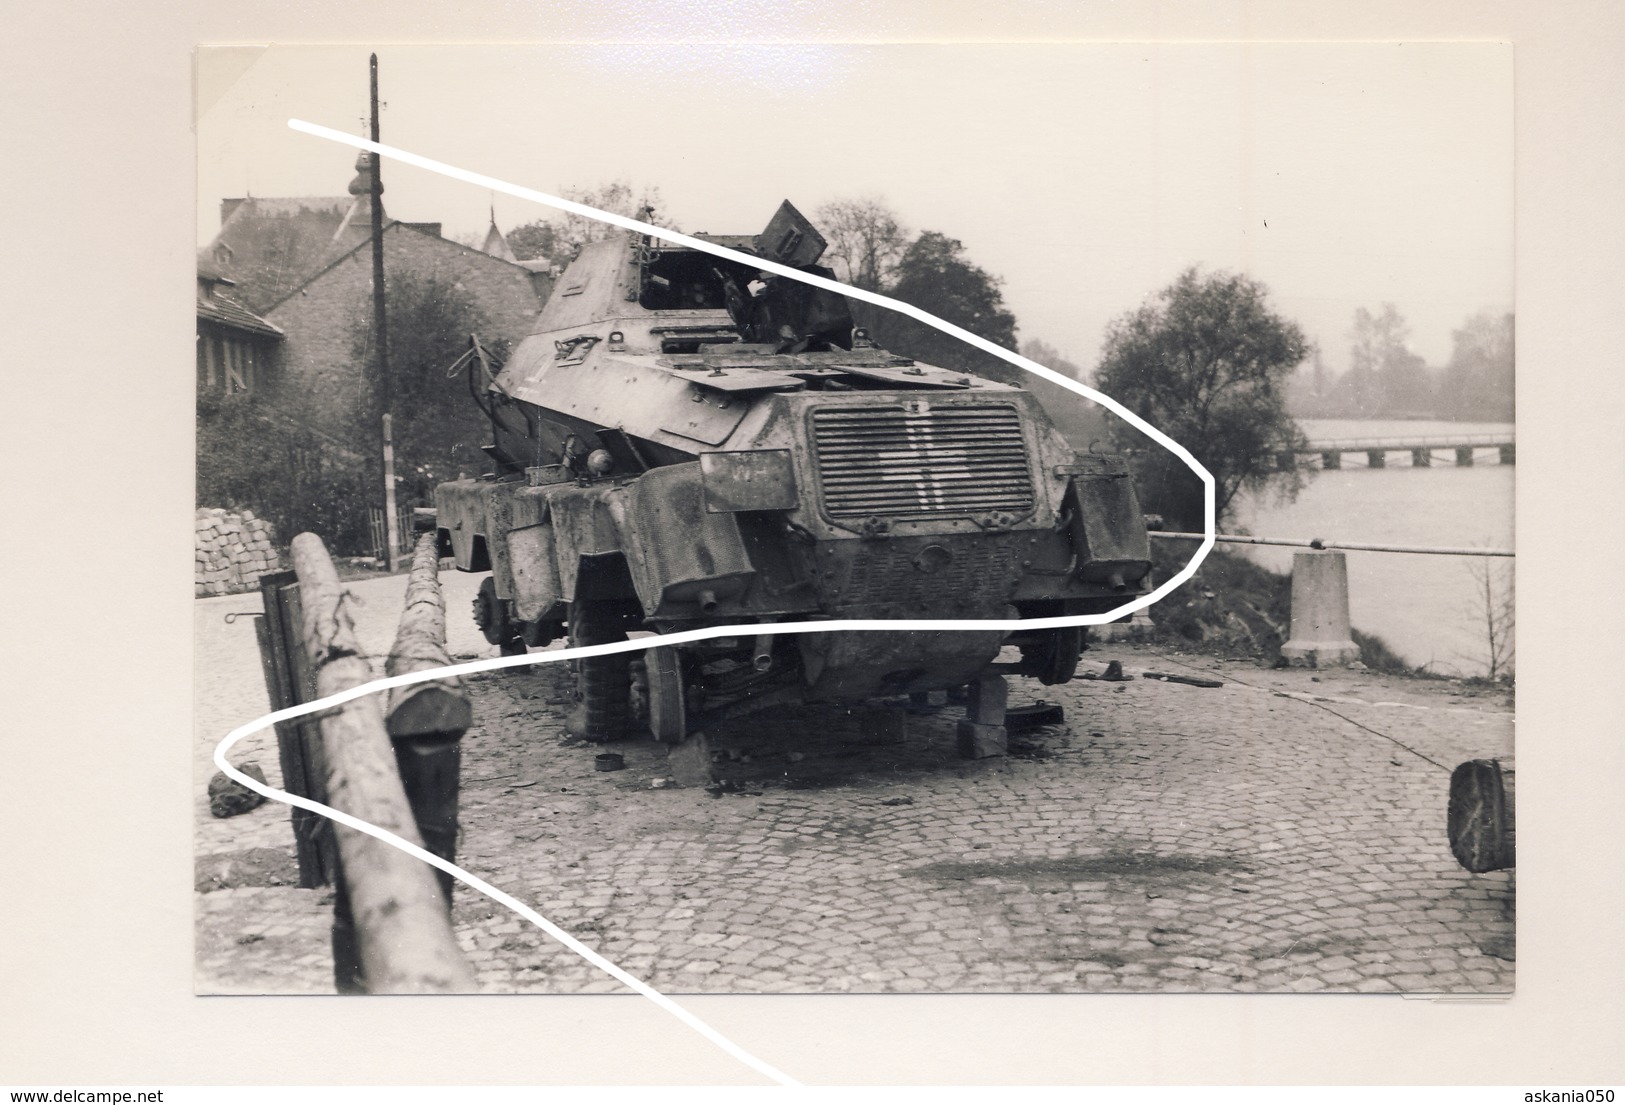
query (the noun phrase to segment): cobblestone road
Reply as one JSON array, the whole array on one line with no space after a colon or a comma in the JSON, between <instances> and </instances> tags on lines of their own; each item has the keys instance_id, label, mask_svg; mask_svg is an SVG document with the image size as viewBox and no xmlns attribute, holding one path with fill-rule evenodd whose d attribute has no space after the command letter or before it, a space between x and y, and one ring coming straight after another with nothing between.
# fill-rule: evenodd
<instances>
[{"instance_id":1,"label":"cobblestone road","mask_svg":"<svg viewBox=\"0 0 1625 1105\"><path fill-rule=\"evenodd\" d=\"M595 772L592 747L562 736L567 677L553 665L473 679L477 727L465 738L462 865L521 898L647 983L671 993L1302 991L1505 993L1513 986L1513 875L1470 875L1453 862L1443 832L1448 769L1463 759L1511 752L1512 711L1499 697L1361 672L1275 672L1110 642L1085 655L1085 672L1120 658L1129 672L1208 670L1226 681L1218 690L1152 681L1080 681L1061 689L1012 680L1012 702L1042 697L1066 706L1066 724L1017 735L1011 758L969 762L954 755L953 711L910 718L904 738L884 744L881 709L804 708L761 713L710 735L728 790L651 786L669 774L663 745L626 742L626 771ZM270 805L231 821L213 821L200 798L197 952L199 992L331 993L327 894L294 889L286 810ZM460 887L453 914L459 936L487 992L606 993L623 989L500 907ZM253 757L273 775L274 745Z\"/></svg>"}]
</instances>

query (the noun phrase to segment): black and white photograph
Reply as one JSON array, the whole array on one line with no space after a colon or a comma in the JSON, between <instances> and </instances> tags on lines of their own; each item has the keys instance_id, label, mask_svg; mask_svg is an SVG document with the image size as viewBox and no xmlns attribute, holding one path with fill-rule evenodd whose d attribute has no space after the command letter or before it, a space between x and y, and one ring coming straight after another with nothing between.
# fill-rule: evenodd
<instances>
[{"instance_id":1,"label":"black and white photograph","mask_svg":"<svg viewBox=\"0 0 1625 1105\"><path fill-rule=\"evenodd\" d=\"M307 48L199 52L196 983L199 993L627 993L627 986L503 905L374 841L211 774L221 734L258 716L386 673L643 638L643 648L431 682L251 736L229 754L293 793L415 829L424 846L515 897L654 990L679 994L1322 992L1493 995L1515 989L1512 66L1505 44L1275 44L823 48ZM794 279L798 271L908 304L1113 398L1211 472L1219 543L1181 583L1204 532L1204 485L1187 461L1107 407L898 310ZM692 237L683 245L289 128L291 117ZM963 631L778 632L779 623L963 618ZM1106 624L977 629L974 622L1121 612Z\"/></svg>"},{"instance_id":2,"label":"black and white photograph","mask_svg":"<svg viewBox=\"0 0 1625 1105\"><path fill-rule=\"evenodd\" d=\"M11 875L0 971L0 1082L16 1101L167 1103L298 1092L317 1100L475 1092L743 1093L768 1084L904 1095L960 1085L1143 1096L1363 1092L1601 1101L1621 1083L1621 770L1620 533L1625 139L1616 117L1625 16L1601 0L1400 3L943 1L314 5L301 0L126 7L76 0L17 11L5 51L9 518L7 766L0 815Z\"/></svg>"}]
</instances>

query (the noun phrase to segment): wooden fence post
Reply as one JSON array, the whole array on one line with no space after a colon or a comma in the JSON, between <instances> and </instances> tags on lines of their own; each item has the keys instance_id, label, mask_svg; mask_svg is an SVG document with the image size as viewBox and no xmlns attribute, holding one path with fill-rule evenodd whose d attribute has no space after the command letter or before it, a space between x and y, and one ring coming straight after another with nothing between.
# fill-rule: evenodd
<instances>
[{"instance_id":1,"label":"wooden fence post","mask_svg":"<svg viewBox=\"0 0 1625 1105\"><path fill-rule=\"evenodd\" d=\"M445 909L445 899L430 867L373 836L339 825L337 831L342 886L351 915L368 993L470 992L476 989L473 975L459 949ZM401 781L377 696L365 696L320 715L322 743L326 757L328 805L418 845L422 843ZM336 570L319 538L308 533L295 536L290 550L301 587L303 644L315 670L317 696L326 697L372 681L372 668L360 654Z\"/></svg>"}]
</instances>

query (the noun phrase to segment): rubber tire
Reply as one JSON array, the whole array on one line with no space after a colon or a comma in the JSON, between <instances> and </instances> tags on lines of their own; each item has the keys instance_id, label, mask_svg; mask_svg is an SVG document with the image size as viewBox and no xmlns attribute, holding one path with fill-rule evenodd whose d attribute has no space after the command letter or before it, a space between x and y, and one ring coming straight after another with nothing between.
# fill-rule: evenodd
<instances>
[{"instance_id":1,"label":"rubber tire","mask_svg":"<svg viewBox=\"0 0 1625 1105\"><path fill-rule=\"evenodd\" d=\"M525 642L517 625L509 619L505 603L496 594L494 578L487 577L481 584L474 602L473 614L477 625L488 642L498 647L503 656L524 654L527 650Z\"/></svg>"},{"instance_id":2,"label":"rubber tire","mask_svg":"<svg viewBox=\"0 0 1625 1105\"><path fill-rule=\"evenodd\" d=\"M1035 670L1034 674L1043 685L1052 686L1065 684L1074 678L1081 654L1085 650L1084 627L1073 626L1047 630L1041 643L1035 646L1023 646L1023 660Z\"/></svg>"},{"instance_id":3,"label":"rubber tire","mask_svg":"<svg viewBox=\"0 0 1625 1105\"><path fill-rule=\"evenodd\" d=\"M581 737L599 742L623 739L630 734L631 723L631 653L619 653L614 655L583 658L576 661L576 687ZM573 647L624 641L627 635L616 612L605 604L579 600L569 606L569 643Z\"/></svg>"},{"instance_id":4,"label":"rubber tire","mask_svg":"<svg viewBox=\"0 0 1625 1105\"><path fill-rule=\"evenodd\" d=\"M688 724L682 655L677 648L669 646L655 646L645 652L649 730L656 741L674 745L681 743L688 735Z\"/></svg>"}]
</instances>

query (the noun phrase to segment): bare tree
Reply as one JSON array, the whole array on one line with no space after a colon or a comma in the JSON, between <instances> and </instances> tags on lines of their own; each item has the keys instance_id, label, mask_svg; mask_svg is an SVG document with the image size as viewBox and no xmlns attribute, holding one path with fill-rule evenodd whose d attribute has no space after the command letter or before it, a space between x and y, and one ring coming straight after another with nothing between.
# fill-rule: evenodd
<instances>
[{"instance_id":1,"label":"bare tree","mask_svg":"<svg viewBox=\"0 0 1625 1105\"><path fill-rule=\"evenodd\" d=\"M515 228L506 235L510 247L520 260L545 260L560 268L566 266L586 243L601 239L618 230L603 221L576 214L566 214L558 218L539 219ZM662 213L664 202L657 187L637 186L623 179L592 188L572 187L563 191L564 197L582 204L670 229L679 229L675 222L665 218Z\"/></svg>"},{"instance_id":2,"label":"bare tree","mask_svg":"<svg viewBox=\"0 0 1625 1105\"><path fill-rule=\"evenodd\" d=\"M834 200L817 209L815 221L829 243L823 259L842 281L867 290L880 290L890 284L897 268L909 246L910 236L895 213L876 197Z\"/></svg>"},{"instance_id":3,"label":"bare tree","mask_svg":"<svg viewBox=\"0 0 1625 1105\"><path fill-rule=\"evenodd\" d=\"M674 223L663 217L664 200L656 186L635 186L626 180L617 180L592 189L573 188L564 192L565 198L588 206L670 229L678 229ZM618 230L609 224L590 217L567 213L564 217L561 237L572 253L588 242L600 240Z\"/></svg>"},{"instance_id":4,"label":"bare tree","mask_svg":"<svg viewBox=\"0 0 1625 1105\"><path fill-rule=\"evenodd\" d=\"M1484 651L1479 657L1486 665L1488 678L1492 681L1512 679L1515 671L1515 572L1511 565L1493 565L1486 557L1472 557L1467 567L1475 582L1475 596L1470 613L1483 632L1482 644Z\"/></svg>"}]
</instances>

